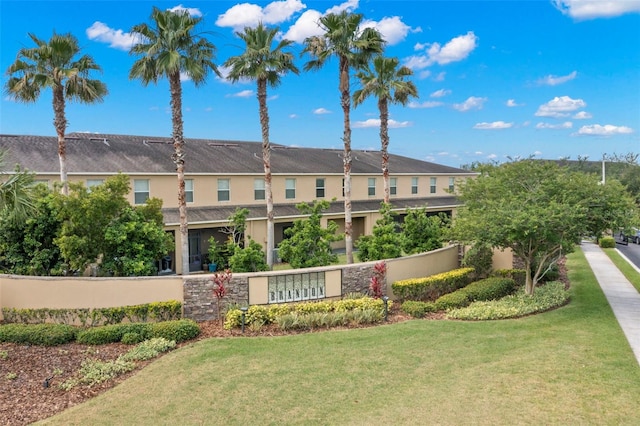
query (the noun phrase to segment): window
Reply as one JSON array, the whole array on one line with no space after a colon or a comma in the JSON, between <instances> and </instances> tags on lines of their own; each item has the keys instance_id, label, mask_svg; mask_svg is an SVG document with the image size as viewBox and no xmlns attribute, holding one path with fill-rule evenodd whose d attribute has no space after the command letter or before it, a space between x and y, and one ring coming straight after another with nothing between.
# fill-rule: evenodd
<instances>
[{"instance_id":1,"label":"window","mask_svg":"<svg viewBox=\"0 0 640 426\"><path fill-rule=\"evenodd\" d=\"M449 177L449 188L448 186L449 192L453 193L455 189L455 178L453 177Z\"/></svg>"},{"instance_id":2,"label":"window","mask_svg":"<svg viewBox=\"0 0 640 426\"><path fill-rule=\"evenodd\" d=\"M268 290L269 298L268 303L277 303L316 299L320 299L325 297L325 272L311 272L311 273L271 276L268 279Z\"/></svg>"},{"instance_id":3,"label":"window","mask_svg":"<svg viewBox=\"0 0 640 426\"><path fill-rule=\"evenodd\" d=\"M218 189L218 201L229 201L230 199L230 180L228 179L218 179L217 183Z\"/></svg>"},{"instance_id":4,"label":"window","mask_svg":"<svg viewBox=\"0 0 640 426\"><path fill-rule=\"evenodd\" d=\"M254 179L254 199L257 200L265 200L266 196L265 187L265 183L264 179Z\"/></svg>"},{"instance_id":5,"label":"window","mask_svg":"<svg viewBox=\"0 0 640 426\"><path fill-rule=\"evenodd\" d=\"M436 187L437 183L437 178L433 177L431 177L430 180L430 192L431 194L435 194L437 189Z\"/></svg>"},{"instance_id":6,"label":"window","mask_svg":"<svg viewBox=\"0 0 640 426\"><path fill-rule=\"evenodd\" d=\"M286 179L285 182L285 198L288 199L295 199L296 197L296 179Z\"/></svg>"},{"instance_id":7,"label":"window","mask_svg":"<svg viewBox=\"0 0 640 426\"><path fill-rule=\"evenodd\" d=\"M411 184L411 194L418 194L418 177L412 177Z\"/></svg>"},{"instance_id":8,"label":"window","mask_svg":"<svg viewBox=\"0 0 640 426\"><path fill-rule=\"evenodd\" d=\"M185 199L187 203L192 203L194 200L194 184L193 179L185 179Z\"/></svg>"},{"instance_id":9,"label":"window","mask_svg":"<svg viewBox=\"0 0 640 426\"><path fill-rule=\"evenodd\" d=\"M104 183L104 179L87 179L86 183L86 187L89 189L93 188L92 187L100 185Z\"/></svg>"},{"instance_id":10,"label":"window","mask_svg":"<svg viewBox=\"0 0 640 426\"><path fill-rule=\"evenodd\" d=\"M136 179L134 182L134 204L144 204L150 195L149 186L149 180L145 179L139 179L141 180Z\"/></svg>"},{"instance_id":11,"label":"window","mask_svg":"<svg viewBox=\"0 0 640 426\"><path fill-rule=\"evenodd\" d=\"M368 178L368 195L371 196L375 196L376 192L376 179L374 178Z\"/></svg>"},{"instance_id":12,"label":"window","mask_svg":"<svg viewBox=\"0 0 640 426\"><path fill-rule=\"evenodd\" d=\"M325 179L323 178L317 178L316 181L316 198L324 198L325 196Z\"/></svg>"},{"instance_id":13,"label":"window","mask_svg":"<svg viewBox=\"0 0 640 426\"><path fill-rule=\"evenodd\" d=\"M397 178L390 178L390 195L396 195L397 193Z\"/></svg>"}]
</instances>

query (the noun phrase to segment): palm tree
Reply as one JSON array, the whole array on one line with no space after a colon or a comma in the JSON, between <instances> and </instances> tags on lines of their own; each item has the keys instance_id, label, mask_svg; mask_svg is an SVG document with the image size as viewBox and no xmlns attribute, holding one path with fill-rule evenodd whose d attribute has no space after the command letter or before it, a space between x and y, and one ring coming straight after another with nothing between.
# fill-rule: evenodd
<instances>
[{"instance_id":1,"label":"palm tree","mask_svg":"<svg viewBox=\"0 0 640 426\"><path fill-rule=\"evenodd\" d=\"M309 53L312 58L304 67L305 71L320 69L333 55L339 59L339 89L344 118L343 142L344 146L343 160L344 174L345 243L346 249L347 263L353 263L353 247L351 203L351 173L352 155L351 151L350 100L350 68L358 69L367 64L372 55L383 52L384 43L381 34L373 28L359 28L364 16L344 11L339 14L330 13L320 18L319 25L324 31L322 35L305 38L303 53Z\"/></svg>"},{"instance_id":2,"label":"palm tree","mask_svg":"<svg viewBox=\"0 0 640 426\"><path fill-rule=\"evenodd\" d=\"M36 208L33 191L34 175L18 168L15 169L13 174L9 174L1 171L4 169L6 152L0 149L0 215L6 217L11 221L24 221ZM4 176L5 174L9 175L5 180Z\"/></svg>"},{"instance_id":3,"label":"palm tree","mask_svg":"<svg viewBox=\"0 0 640 426\"><path fill-rule=\"evenodd\" d=\"M388 161L389 163L388 147L389 143L388 126L389 113L388 108L388 103L406 105L410 97L418 97L418 92L414 83L405 79L413 73L407 66L398 67L400 61L396 58L386 58L380 55L373 58L373 71L369 65L355 75L360 80L362 88L354 92L353 100L356 107L371 95L375 96L378 100L378 107L380 115L380 132L383 180L384 184L384 203L389 203L390 195Z\"/></svg>"},{"instance_id":4,"label":"palm tree","mask_svg":"<svg viewBox=\"0 0 640 426\"><path fill-rule=\"evenodd\" d=\"M15 62L9 66L6 73L11 76L7 82L5 88L6 93L15 100L28 103L37 101L43 89L51 88L53 93L54 125L58 140L58 154L60 166L60 174L63 195L68 195L65 134L67 126L65 107L66 101L77 101L89 104L103 101L104 96L108 93L106 86L103 82L88 78L91 70L102 71L90 55L84 55L76 59L81 50L77 38L70 34L59 35L55 33L48 42L39 39L33 34L28 34L37 47L20 49Z\"/></svg>"},{"instance_id":5,"label":"palm tree","mask_svg":"<svg viewBox=\"0 0 640 426\"><path fill-rule=\"evenodd\" d=\"M267 203L267 263L271 269L273 265L274 231L274 218L270 153L269 120L267 101L267 86L276 87L281 83L281 77L288 72L299 73L298 69L293 62L293 54L284 50L291 45L292 41L284 39L278 42L275 48L271 48L279 28L268 29L261 23L255 28L245 27L243 32L239 32L235 34L244 41L246 46L245 51L240 55L229 58L223 66L230 67L228 78L235 83L243 77L257 82L257 95L259 106L259 113L262 135L262 151L265 181L265 196Z\"/></svg>"},{"instance_id":6,"label":"palm tree","mask_svg":"<svg viewBox=\"0 0 640 426\"><path fill-rule=\"evenodd\" d=\"M185 171L183 126L181 73L185 74L198 86L203 83L211 70L220 75L214 62L215 46L202 36L194 33L202 18L190 16L187 11L163 11L154 6L151 16L155 28L144 23L134 26L131 32L139 37L139 43L130 48L130 54L141 56L132 66L129 75L129 79L140 79L145 86L151 82L155 83L164 76L169 80L172 117L172 135L174 152L171 158L176 166L178 182L178 205L179 209L182 264L182 274L189 274L189 253L188 230L184 175Z\"/></svg>"}]
</instances>

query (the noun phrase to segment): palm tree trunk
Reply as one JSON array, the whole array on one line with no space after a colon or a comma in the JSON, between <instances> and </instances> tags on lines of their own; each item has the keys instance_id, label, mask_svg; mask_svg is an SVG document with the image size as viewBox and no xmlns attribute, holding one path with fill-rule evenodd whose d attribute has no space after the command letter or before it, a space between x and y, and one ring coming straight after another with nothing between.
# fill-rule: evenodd
<instances>
[{"instance_id":1,"label":"palm tree trunk","mask_svg":"<svg viewBox=\"0 0 640 426\"><path fill-rule=\"evenodd\" d=\"M65 113L65 103L63 87L58 85L54 87L53 92L54 125L58 140L58 152L60 171L60 178L62 185L62 194L66 196L69 192L68 188L66 158L66 148L65 135L67 124Z\"/></svg>"},{"instance_id":2,"label":"palm tree trunk","mask_svg":"<svg viewBox=\"0 0 640 426\"><path fill-rule=\"evenodd\" d=\"M346 260L347 264L353 263L353 240L352 217L351 186L351 167L352 163L351 142L350 113L350 94L349 71L349 64L346 57L340 56L340 80L339 87L341 94L341 104L344 116L344 129L343 133L344 153L343 157L344 175L344 199L345 221L345 238Z\"/></svg>"},{"instance_id":3,"label":"palm tree trunk","mask_svg":"<svg viewBox=\"0 0 640 426\"><path fill-rule=\"evenodd\" d=\"M184 175L185 167L185 162L182 109L182 92L179 72L174 72L169 76L171 99L173 134L172 133L174 152L172 159L176 166L178 182L178 196L180 243L181 247L182 263L182 275L189 275L189 251L188 228Z\"/></svg>"},{"instance_id":4,"label":"palm tree trunk","mask_svg":"<svg viewBox=\"0 0 640 426\"><path fill-rule=\"evenodd\" d=\"M380 114L380 135L381 145L382 167L384 190L384 202L388 204L390 201L390 195L389 172L388 165L389 161L388 148L389 143L388 128L388 109L387 100L384 98L380 98L378 103Z\"/></svg>"},{"instance_id":5,"label":"palm tree trunk","mask_svg":"<svg viewBox=\"0 0 640 426\"><path fill-rule=\"evenodd\" d=\"M274 241L274 220L271 170L270 157L269 120L267 101L267 81L264 79L258 79L257 85L258 87L257 93L259 105L259 111L262 135L262 150L264 171L265 189L265 194L267 205L267 232L266 261L268 266L272 269L274 261L273 257Z\"/></svg>"}]
</instances>

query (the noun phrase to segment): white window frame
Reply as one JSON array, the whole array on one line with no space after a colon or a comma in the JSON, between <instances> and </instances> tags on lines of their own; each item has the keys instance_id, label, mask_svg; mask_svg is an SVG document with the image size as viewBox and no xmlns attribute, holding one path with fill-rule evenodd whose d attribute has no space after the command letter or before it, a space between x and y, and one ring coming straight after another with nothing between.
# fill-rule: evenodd
<instances>
[{"instance_id":1,"label":"white window frame","mask_svg":"<svg viewBox=\"0 0 640 426\"><path fill-rule=\"evenodd\" d=\"M188 203L193 203L194 201L194 180L192 179L185 179L185 201Z\"/></svg>"},{"instance_id":2,"label":"white window frame","mask_svg":"<svg viewBox=\"0 0 640 426\"><path fill-rule=\"evenodd\" d=\"M411 184L411 194L416 195L414 194L418 194L418 188L419 178L417 177L412 177Z\"/></svg>"},{"instance_id":3,"label":"white window frame","mask_svg":"<svg viewBox=\"0 0 640 426\"><path fill-rule=\"evenodd\" d=\"M368 178L368 187L367 185L368 192L368 196L375 196L376 194L376 178Z\"/></svg>"},{"instance_id":4,"label":"white window frame","mask_svg":"<svg viewBox=\"0 0 640 426\"><path fill-rule=\"evenodd\" d=\"M437 193L437 177L431 177L430 180L430 193L433 194Z\"/></svg>"},{"instance_id":5,"label":"white window frame","mask_svg":"<svg viewBox=\"0 0 640 426\"><path fill-rule=\"evenodd\" d=\"M254 179L254 200L260 201L261 200L266 200L266 183L263 177L259 179Z\"/></svg>"},{"instance_id":6,"label":"white window frame","mask_svg":"<svg viewBox=\"0 0 640 426\"><path fill-rule=\"evenodd\" d=\"M325 198L326 194L326 182L325 178L316 178L316 198ZM321 183L321 185L318 184Z\"/></svg>"},{"instance_id":7,"label":"white window frame","mask_svg":"<svg viewBox=\"0 0 640 426\"><path fill-rule=\"evenodd\" d=\"M286 178L285 181L285 199L295 199L296 197L296 179L294 178Z\"/></svg>"},{"instance_id":8,"label":"white window frame","mask_svg":"<svg viewBox=\"0 0 640 426\"><path fill-rule=\"evenodd\" d=\"M149 179L134 179L134 204L138 205L145 204L150 197L150 183Z\"/></svg>"},{"instance_id":9,"label":"white window frame","mask_svg":"<svg viewBox=\"0 0 640 426\"><path fill-rule=\"evenodd\" d=\"M105 179L87 179L86 182L86 186L89 190L90 189L95 186L98 186L104 183Z\"/></svg>"},{"instance_id":10,"label":"white window frame","mask_svg":"<svg viewBox=\"0 0 640 426\"><path fill-rule=\"evenodd\" d=\"M217 179L217 200L220 202L226 202L230 201L230 179ZM226 198L225 196L226 193Z\"/></svg>"},{"instance_id":11,"label":"white window frame","mask_svg":"<svg viewBox=\"0 0 640 426\"><path fill-rule=\"evenodd\" d=\"M390 184L390 189L389 187L390 193L390 195L394 196L397 195L397 178L393 177L392 176L389 180Z\"/></svg>"},{"instance_id":12,"label":"white window frame","mask_svg":"<svg viewBox=\"0 0 640 426\"><path fill-rule=\"evenodd\" d=\"M449 188L448 186L449 192L453 193L455 190L455 177L449 177Z\"/></svg>"}]
</instances>

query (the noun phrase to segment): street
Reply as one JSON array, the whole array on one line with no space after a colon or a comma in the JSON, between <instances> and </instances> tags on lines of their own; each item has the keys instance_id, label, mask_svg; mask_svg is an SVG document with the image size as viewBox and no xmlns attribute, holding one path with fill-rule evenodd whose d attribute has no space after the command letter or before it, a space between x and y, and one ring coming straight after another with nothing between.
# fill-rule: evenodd
<instances>
[{"instance_id":1,"label":"street","mask_svg":"<svg viewBox=\"0 0 640 426\"><path fill-rule=\"evenodd\" d=\"M616 235L616 248L634 264L638 268L640 268L640 245L630 242L627 244L621 243L620 239Z\"/></svg>"}]
</instances>

